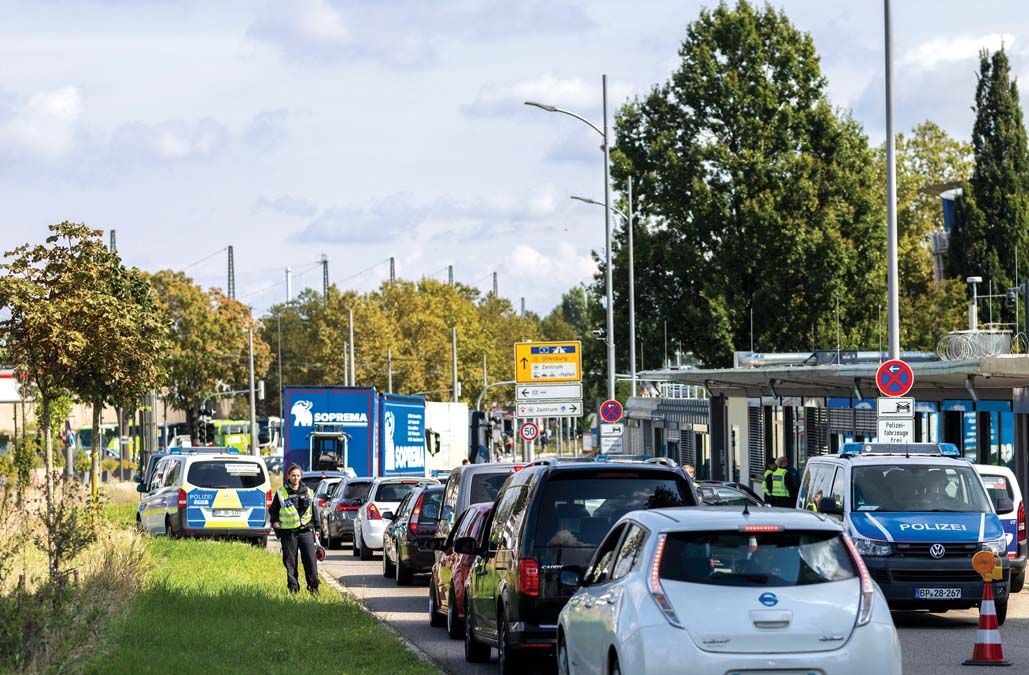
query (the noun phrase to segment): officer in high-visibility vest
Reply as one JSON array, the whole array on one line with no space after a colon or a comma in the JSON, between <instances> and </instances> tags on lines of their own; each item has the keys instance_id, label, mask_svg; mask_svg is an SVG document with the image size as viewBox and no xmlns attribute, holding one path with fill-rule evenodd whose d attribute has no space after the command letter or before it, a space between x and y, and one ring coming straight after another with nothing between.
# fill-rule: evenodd
<instances>
[{"instance_id":1,"label":"officer in high-visibility vest","mask_svg":"<svg viewBox=\"0 0 1029 675\"><path fill-rule=\"evenodd\" d=\"M269 519L281 544L283 563L287 572L287 584L291 593L299 592L300 588L297 572L297 564L298 552L302 562L306 579L307 590L312 593L318 593L319 581L317 566L317 544L312 523L314 495L301 481L303 471L299 465L294 464L289 467L286 476L286 483L277 490L269 510Z\"/></svg>"},{"instance_id":2,"label":"officer in high-visibility vest","mask_svg":"<svg viewBox=\"0 0 1029 675\"><path fill-rule=\"evenodd\" d=\"M788 467L789 461L784 455L775 459L776 469L766 478L766 493L770 498L771 505L790 508L795 507L796 493L796 480L795 475Z\"/></svg>"}]
</instances>

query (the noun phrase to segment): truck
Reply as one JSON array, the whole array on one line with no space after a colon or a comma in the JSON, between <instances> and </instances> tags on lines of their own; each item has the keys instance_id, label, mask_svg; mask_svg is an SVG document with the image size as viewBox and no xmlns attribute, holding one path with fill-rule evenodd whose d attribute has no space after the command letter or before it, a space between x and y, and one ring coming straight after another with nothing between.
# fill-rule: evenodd
<instances>
[{"instance_id":1,"label":"truck","mask_svg":"<svg viewBox=\"0 0 1029 675\"><path fill-rule=\"evenodd\" d=\"M470 449L470 429L468 405L463 403L437 402L425 402L426 445L427 453L426 461L429 474L447 472L461 464L463 460L469 459Z\"/></svg>"}]
</instances>

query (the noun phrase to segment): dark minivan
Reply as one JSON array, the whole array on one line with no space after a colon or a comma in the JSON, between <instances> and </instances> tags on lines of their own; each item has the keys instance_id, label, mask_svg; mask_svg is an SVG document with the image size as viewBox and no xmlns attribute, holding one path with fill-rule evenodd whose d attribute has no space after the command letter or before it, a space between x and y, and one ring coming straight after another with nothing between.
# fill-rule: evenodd
<instances>
[{"instance_id":1,"label":"dark minivan","mask_svg":"<svg viewBox=\"0 0 1029 675\"><path fill-rule=\"evenodd\" d=\"M632 510L698 505L693 483L679 470L658 464L562 464L545 460L531 464L510 477L502 487L486 526L489 534L481 548L472 537L456 540L454 548L459 554L476 553L465 594L465 657L473 663L487 660L493 647L498 649L502 674L523 672L520 656L554 648L558 615L577 587L561 583L561 568L572 567L581 573L613 524Z\"/></svg>"}]
</instances>

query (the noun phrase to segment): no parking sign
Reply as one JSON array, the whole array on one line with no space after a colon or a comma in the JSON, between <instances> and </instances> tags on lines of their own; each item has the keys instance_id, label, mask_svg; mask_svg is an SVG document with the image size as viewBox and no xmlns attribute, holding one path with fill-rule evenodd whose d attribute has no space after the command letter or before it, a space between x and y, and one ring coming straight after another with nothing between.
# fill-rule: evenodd
<instances>
[{"instance_id":1,"label":"no parking sign","mask_svg":"<svg viewBox=\"0 0 1029 675\"><path fill-rule=\"evenodd\" d=\"M876 383L879 390L883 395L891 397L903 397L910 391L914 383L914 375L910 365L898 359L892 359L881 364L876 373Z\"/></svg>"}]
</instances>

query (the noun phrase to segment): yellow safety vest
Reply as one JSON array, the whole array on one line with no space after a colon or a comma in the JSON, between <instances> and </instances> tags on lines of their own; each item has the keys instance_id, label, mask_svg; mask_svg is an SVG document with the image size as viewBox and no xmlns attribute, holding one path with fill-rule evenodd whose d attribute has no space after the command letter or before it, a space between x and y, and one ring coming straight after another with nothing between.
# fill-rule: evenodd
<instances>
[{"instance_id":1,"label":"yellow safety vest","mask_svg":"<svg viewBox=\"0 0 1029 675\"><path fill-rule=\"evenodd\" d=\"M283 485L277 492L280 503L279 520L281 529L288 530L298 529L302 526L310 524L312 520L312 509L310 505L302 514L298 513L298 509L289 496L288 492ZM306 493L311 503L313 503L313 493L309 488L305 488Z\"/></svg>"},{"instance_id":2,"label":"yellow safety vest","mask_svg":"<svg viewBox=\"0 0 1029 675\"><path fill-rule=\"evenodd\" d=\"M789 493L786 486L785 480L788 472L785 468L779 468L772 472L772 486L771 495L775 497L789 497Z\"/></svg>"}]
</instances>

